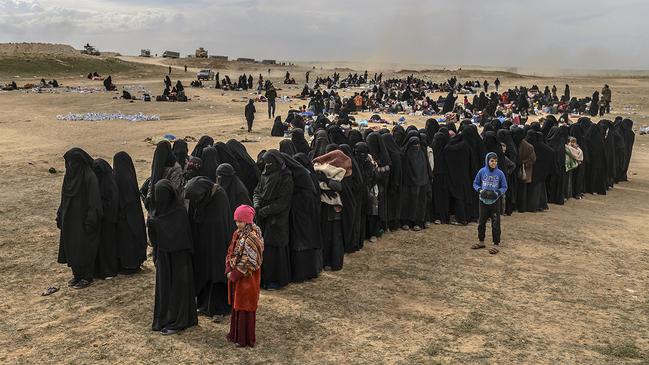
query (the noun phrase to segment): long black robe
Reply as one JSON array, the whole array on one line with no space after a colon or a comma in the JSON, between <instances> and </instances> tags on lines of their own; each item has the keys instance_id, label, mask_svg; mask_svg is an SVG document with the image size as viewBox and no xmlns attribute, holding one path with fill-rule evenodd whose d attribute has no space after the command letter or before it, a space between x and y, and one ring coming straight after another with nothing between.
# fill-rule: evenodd
<instances>
[{"instance_id":1,"label":"long black robe","mask_svg":"<svg viewBox=\"0 0 649 365\"><path fill-rule=\"evenodd\" d=\"M292 157L293 156L298 152L293 142L289 139L283 139L279 144L279 151Z\"/></svg>"},{"instance_id":2,"label":"long black robe","mask_svg":"<svg viewBox=\"0 0 649 365\"><path fill-rule=\"evenodd\" d=\"M546 182L548 197L548 202L560 205L563 205L566 197L564 195L565 192L564 185L567 178L567 174L565 168L566 159L565 150L565 145L567 144L568 132L567 127L553 126L546 137L546 143L553 149L555 166L552 173Z\"/></svg>"},{"instance_id":3,"label":"long black robe","mask_svg":"<svg viewBox=\"0 0 649 365\"><path fill-rule=\"evenodd\" d=\"M195 157L202 158L202 153L204 148L211 146L214 144L214 139L209 136L203 135L205 136L200 137L200 138L197 144L194 148L191 154L191 155Z\"/></svg>"},{"instance_id":4,"label":"long black robe","mask_svg":"<svg viewBox=\"0 0 649 365\"><path fill-rule=\"evenodd\" d=\"M343 206L342 215L342 224L343 240L345 253L351 253L360 250L362 246L361 223L361 211L363 184L362 174L350 146L346 144L342 144L339 149L352 160L352 175L342 179L342 190L340 194Z\"/></svg>"},{"instance_id":5,"label":"long black robe","mask_svg":"<svg viewBox=\"0 0 649 365\"><path fill-rule=\"evenodd\" d=\"M245 186L249 193L252 200L252 194L259 181L261 173L254 159L250 156L245 147L242 143L234 139L230 139L226 144L232 153L237 157L239 164L239 170L235 172Z\"/></svg>"},{"instance_id":6,"label":"long black robe","mask_svg":"<svg viewBox=\"0 0 649 365\"><path fill-rule=\"evenodd\" d=\"M432 143L433 156L434 160L433 175L433 179L432 183L433 193L434 211L433 218L437 220L442 224L446 224L450 223L450 186L449 169L443 153L444 149L449 141L450 138L445 130L435 133Z\"/></svg>"},{"instance_id":7,"label":"long black robe","mask_svg":"<svg viewBox=\"0 0 649 365\"><path fill-rule=\"evenodd\" d=\"M114 174L119 193L119 206L117 224L117 239L119 264L123 274L133 270L137 270L146 259L147 240L145 224L135 169L131 157L124 151L116 153L113 159Z\"/></svg>"},{"instance_id":8,"label":"long black robe","mask_svg":"<svg viewBox=\"0 0 649 365\"><path fill-rule=\"evenodd\" d=\"M172 149L177 161L183 169L184 169L189 157L188 154L188 146L186 142L182 139L176 139L173 144Z\"/></svg>"},{"instance_id":9,"label":"long black robe","mask_svg":"<svg viewBox=\"0 0 649 365\"><path fill-rule=\"evenodd\" d=\"M100 240L102 212L102 204L98 180L92 169L93 160L86 152L79 148L73 148L66 152L64 156L66 169L61 192L61 202L57 212L57 226L61 229L58 256L58 263L64 263L71 267L75 278L80 279L92 280L94 272L94 265Z\"/></svg>"},{"instance_id":10,"label":"long black robe","mask_svg":"<svg viewBox=\"0 0 649 365\"><path fill-rule=\"evenodd\" d=\"M507 175L508 188L505 197L505 206L504 210L506 215L511 215L516 207L518 189L517 178L517 172L520 165L518 157L518 148L513 139L512 132L508 129L501 129L497 131L497 139L499 143L505 144L506 148L505 155L516 167L512 173Z\"/></svg>"},{"instance_id":11,"label":"long black robe","mask_svg":"<svg viewBox=\"0 0 649 365\"><path fill-rule=\"evenodd\" d=\"M103 279L115 277L118 273L119 269L118 250L116 239L117 220L119 205L119 191L113 175L113 171L108 162L100 158L93 161L93 170L97 177L99 185L103 212L101 223L100 243L95 261L95 268L94 277Z\"/></svg>"},{"instance_id":12,"label":"long black robe","mask_svg":"<svg viewBox=\"0 0 649 365\"><path fill-rule=\"evenodd\" d=\"M616 154L617 150L616 145L616 137L613 123L609 120L601 120L597 125L601 130L604 137L604 147L606 163L606 181L607 187L612 187L614 184L617 171L617 161Z\"/></svg>"},{"instance_id":13,"label":"long black robe","mask_svg":"<svg viewBox=\"0 0 649 365\"><path fill-rule=\"evenodd\" d=\"M427 166L427 162L422 150L419 138L413 136L408 139L403 149L403 180L401 206L401 223L411 226L417 225L422 229L426 213L426 186L428 181Z\"/></svg>"},{"instance_id":14,"label":"long black robe","mask_svg":"<svg viewBox=\"0 0 649 365\"><path fill-rule=\"evenodd\" d=\"M291 140L296 148L297 152L306 154L308 156L311 150L308 143L305 138L303 129L296 128L291 131Z\"/></svg>"},{"instance_id":15,"label":"long black robe","mask_svg":"<svg viewBox=\"0 0 649 365\"><path fill-rule=\"evenodd\" d=\"M541 132L537 132L530 130L527 134L527 140L534 148L536 157L536 161L533 166L532 181L528 186L527 193L527 199L526 208L528 212L536 212L548 209L547 204L547 196L546 181L548 177L555 172L556 166L554 150L543 141L543 136Z\"/></svg>"},{"instance_id":16,"label":"long black robe","mask_svg":"<svg viewBox=\"0 0 649 365\"><path fill-rule=\"evenodd\" d=\"M320 156L326 153L326 148L330 143L327 132L323 129L316 131L315 136L312 142L312 147L309 156L312 160L315 158Z\"/></svg>"},{"instance_id":17,"label":"long black robe","mask_svg":"<svg viewBox=\"0 0 649 365\"><path fill-rule=\"evenodd\" d=\"M271 129L271 136L278 137L283 137L288 127L283 124L280 116L277 116L274 120L273 125Z\"/></svg>"},{"instance_id":18,"label":"long black robe","mask_svg":"<svg viewBox=\"0 0 649 365\"><path fill-rule=\"evenodd\" d=\"M219 185L202 176L193 178L186 183L185 190L185 198L189 200L189 216L194 246L193 264L194 274L194 285L196 292L198 310L207 316L224 315L230 313L227 294L227 279L225 275L225 259L230 241L235 228L227 194Z\"/></svg>"},{"instance_id":19,"label":"long black robe","mask_svg":"<svg viewBox=\"0 0 649 365\"><path fill-rule=\"evenodd\" d=\"M474 175L471 170L471 150L469 146L463 139L463 135L456 135L450 139L444 148L442 154L448 168L449 178L450 206L457 222L461 224L466 224L471 217L469 211L470 207L474 204L468 201L478 197L474 197L472 185Z\"/></svg>"},{"instance_id":20,"label":"long black robe","mask_svg":"<svg viewBox=\"0 0 649 365\"><path fill-rule=\"evenodd\" d=\"M301 282L318 277L323 267L322 258L322 246L320 228L320 208L319 189L312 173L313 168L305 154L299 154L294 158L286 154L282 154L287 168L291 170L294 187L292 196L289 220L290 232L289 244L290 250L290 273L292 282Z\"/></svg>"},{"instance_id":21,"label":"long black robe","mask_svg":"<svg viewBox=\"0 0 649 365\"><path fill-rule=\"evenodd\" d=\"M221 163L218 152L215 148L210 146L203 149L201 158L202 162L201 168L199 170L199 176L203 176L209 178L212 182L216 182L216 169Z\"/></svg>"},{"instance_id":22,"label":"long black robe","mask_svg":"<svg viewBox=\"0 0 649 365\"><path fill-rule=\"evenodd\" d=\"M259 182L253 194L253 202L256 213L257 224L261 228L264 239L264 257L262 266L261 285L263 289L278 289L287 285L290 279L289 245L290 233L289 219L291 203L293 192L293 183L290 170L286 166L280 152L272 149L263 154L261 159L265 166Z\"/></svg>"},{"instance_id":23,"label":"long black robe","mask_svg":"<svg viewBox=\"0 0 649 365\"><path fill-rule=\"evenodd\" d=\"M621 123L619 128L621 134L624 141L624 157L620 166L619 167L618 181L628 181L628 170L632 154L634 144L635 140L635 134L633 131L633 121L629 119L623 119Z\"/></svg>"},{"instance_id":24,"label":"long black robe","mask_svg":"<svg viewBox=\"0 0 649 365\"><path fill-rule=\"evenodd\" d=\"M223 163L218 167L216 171L218 184L224 189L227 195L230 207L230 215L233 216L235 210L241 205L253 205L249 194L246 188L234 171L231 165L227 163Z\"/></svg>"},{"instance_id":25,"label":"long black robe","mask_svg":"<svg viewBox=\"0 0 649 365\"><path fill-rule=\"evenodd\" d=\"M387 222L388 216L387 212L388 212L387 196L389 187L389 175L392 163L390 155L380 134L376 132L372 132L368 134L366 141L371 156L377 164L376 184L377 184L379 193L378 196L378 209L379 213L380 227L384 228Z\"/></svg>"},{"instance_id":26,"label":"long black robe","mask_svg":"<svg viewBox=\"0 0 649 365\"><path fill-rule=\"evenodd\" d=\"M192 258L193 247L190 223L187 213L175 188L169 180L162 179L154 185L156 199L148 223L148 231L150 240L154 248L154 257L156 269L155 300L152 330L157 331L164 329L181 330L198 324L193 273Z\"/></svg>"},{"instance_id":27,"label":"long black robe","mask_svg":"<svg viewBox=\"0 0 649 365\"><path fill-rule=\"evenodd\" d=\"M477 129L474 125L467 125L462 128L460 133L470 149L470 174L471 178L475 177L477 173L484 165L484 159L486 154L486 150L484 144L479 135ZM472 187L470 190L470 198L467 202L467 218L471 221L477 220L478 216L478 194Z\"/></svg>"},{"instance_id":28,"label":"long black robe","mask_svg":"<svg viewBox=\"0 0 649 365\"><path fill-rule=\"evenodd\" d=\"M586 172L585 181L585 191L589 193L596 193L602 195L606 195L607 185L607 166L605 146L605 142L602 130L598 125L590 124L586 133L585 136L589 159Z\"/></svg>"},{"instance_id":29,"label":"long black robe","mask_svg":"<svg viewBox=\"0 0 649 365\"><path fill-rule=\"evenodd\" d=\"M390 156L391 163L390 167L388 185L387 183L388 190L386 198L387 198L387 224L389 229L398 229L401 225L401 206L402 192L403 170L403 153L401 149L397 144L393 134L382 134L381 137Z\"/></svg>"}]
</instances>

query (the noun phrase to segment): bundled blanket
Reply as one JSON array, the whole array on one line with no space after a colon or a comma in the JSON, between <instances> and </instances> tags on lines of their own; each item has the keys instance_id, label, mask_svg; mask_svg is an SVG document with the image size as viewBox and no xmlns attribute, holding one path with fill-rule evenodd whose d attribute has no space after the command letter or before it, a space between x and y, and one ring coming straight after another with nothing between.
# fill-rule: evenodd
<instances>
[{"instance_id":1,"label":"bundled blanket","mask_svg":"<svg viewBox=\"0 0 649 365\"><path fill-rule=\"evenodd\" d=\"M314 162L314 169L317 173L319 171L325 174L327 178L332 179L336 181L341 181L346 174L346 170L343 168L334 166L330 164L326 163L322 163ZM326 184L328 183L320 181L319 185L321 192L321 202L336 207L342 207L342 201L339 193L331 190L331 188Z\"/></svg>"}]
</instances>

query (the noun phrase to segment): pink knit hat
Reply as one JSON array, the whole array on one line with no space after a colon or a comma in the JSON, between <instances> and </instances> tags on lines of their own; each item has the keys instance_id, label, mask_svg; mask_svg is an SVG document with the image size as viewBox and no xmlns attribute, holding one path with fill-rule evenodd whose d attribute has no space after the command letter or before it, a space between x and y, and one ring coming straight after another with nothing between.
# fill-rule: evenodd
<instances>
[{"instance_id":1,"label":"pink knit hat","mask_svg":"<svg viewBox=\"0 0 649 365\"><path fill-rule=\"evenodd\" d=\"M254 219L255 213L255 212L254 208L248 205L241 205L235 210L234 215L234 220L237 221L243 222L248 224L252 224Z\"/></svg>"}]
</instances>

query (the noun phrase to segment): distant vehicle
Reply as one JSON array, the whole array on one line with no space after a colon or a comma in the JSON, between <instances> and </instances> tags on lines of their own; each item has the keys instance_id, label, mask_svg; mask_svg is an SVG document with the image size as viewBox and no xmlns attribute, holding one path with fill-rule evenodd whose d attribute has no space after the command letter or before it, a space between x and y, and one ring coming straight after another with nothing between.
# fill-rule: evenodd
<instances>
[{"instance_id":1,"label":"distant vehicle","mask_svg":"<svg viewBox=\"0 0 649 365\"><path fill-rule=\"evenodd\" d=\"M141 49L140 57L151 57L151 53L149 49Z\"/></svg>"},{"instance_id":2,"label":"distant vehicle","mask_svg":"<svg viewBox=\"0 0 649 365\"><path fill-rule=\"evenodd\" d=\"M198 58L208 58L208 52L203 47L199 47L195 52L195 57Z\"/></svg>"},{"instance_id":3,"label":"distant vehicle","mask_svg":"<svg viewBox=\"0 0 649 365\"><path fill-rule=\"evenodd\" d=\"M214 72L210 69L206 69L199 71L197 74L197 79L200 80L213 80L215 76Z\"/></svg>"},{"instance_id":4,"label":"distant vehicle","mask_svg":"<svg viewBox=\"0 0 649 365\"><path fill-rule=\"evenodd\" d=\"M179 52L171 51L164 51L163 55L161 56L164 58L180 58L180 54Z\"/></svg>"},{"instance_id":5,"label":"distant vehicle","mask_svg":"<svg viewBox=\"0 0 649 365\"><path fill-rule=\"evenodd\" d=\"M95 56L99 56L100 54L100 52L93 46L92 46L88 43L84 46L84 50L81 51L82 54L92 55Z\"/></svg>"}]
</instances>

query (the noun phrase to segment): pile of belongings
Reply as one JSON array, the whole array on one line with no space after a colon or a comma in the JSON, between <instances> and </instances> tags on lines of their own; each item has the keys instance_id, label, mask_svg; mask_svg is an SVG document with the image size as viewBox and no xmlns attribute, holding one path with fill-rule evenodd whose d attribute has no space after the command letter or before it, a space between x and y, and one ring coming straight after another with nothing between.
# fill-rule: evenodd
<instances>
[{"instance_id":1,"label":"pile of belongings","mask_svg":"<svg viewBox=\"0 0 649 365\"><path fill-rule=\"evenodd\" d=\"M649 134L649 125L645 125L640 128L639 133L640 135L644 135Z\"/></svg>"},{"instance_id":2,"label":"pile of belongings","mask_svg":"<svg viewBox=\"0 0 649 365\"><path fill-rule=\"evenodd\" d=\"M140 112L136 114L109 113L97 112L89 112L87 113L69 113L66 115L57 115L57 120L68 121L97 121L120 120L124 120L133 122L148 121L157 121L161 118L157 115L147 115Z\"/></svg>"},{"instance_id":3,"label":"pile of belongings","mask_svg":"<svg viewBox=\"0 0 649 365\"><path fill-rule=\"evenodd\" d=\"M93 73L89 73L87 76L88 79L96 81L102 81L104 80L96 71Z\"/></svg>"}]
</instances>

